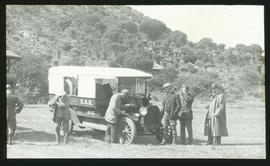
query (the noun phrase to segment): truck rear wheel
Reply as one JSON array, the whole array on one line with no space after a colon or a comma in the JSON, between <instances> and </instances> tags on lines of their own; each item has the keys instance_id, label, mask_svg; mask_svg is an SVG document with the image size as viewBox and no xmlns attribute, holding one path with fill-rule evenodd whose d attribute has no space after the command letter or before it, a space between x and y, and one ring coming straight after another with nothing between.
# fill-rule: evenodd
<instances>
[{"instance_id":1,"label":"truck rear wheel","mask_svg":"<svg viewBox=\"0 0 270 166\"><path fill-rule=\"evenodd\" d=\"M134 122L130 118L126 117L124 117L120 120L118 134L118 139L120 144L131 144L134 140L136 136L137 132L136 126Z\"/></svg>"},{"instance_id":2,"label":"truck rear wheel","mask_svg":"<svg viewBox=\"0 0 270 166\"><path fill-rule=\"evenodd\" d=\"M154 132L156 133L154 133L158 142L161 143L164 137L164 133L163 129L164 131L163 127L161 127L156 131ZM173 139L172 131L170 127L169 127L167 131L167 138L166 140L167 144L171 144Z\"/></svg>"}]
</instances>

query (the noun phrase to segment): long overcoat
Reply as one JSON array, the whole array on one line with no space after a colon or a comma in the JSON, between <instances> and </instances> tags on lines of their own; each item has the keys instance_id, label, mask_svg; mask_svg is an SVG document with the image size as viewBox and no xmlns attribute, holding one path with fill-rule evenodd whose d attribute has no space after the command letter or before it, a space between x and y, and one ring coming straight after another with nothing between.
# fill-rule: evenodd
<instances>
[{"instance_id":1,"label":"long overcoat","mask_svg":"<svg viewBox=\"0 0 270 166\"><path fill-rule=\"evenodd\" d=\"M225 98L223 94L219 94L215 96L210 103L208 112L207 113L205 123L204 133L207 137L210 134L213 136L228 136L227 126L226 121L226 107ZM211 133L209 133L210 131Z\"/></svg>"}]
</instances>

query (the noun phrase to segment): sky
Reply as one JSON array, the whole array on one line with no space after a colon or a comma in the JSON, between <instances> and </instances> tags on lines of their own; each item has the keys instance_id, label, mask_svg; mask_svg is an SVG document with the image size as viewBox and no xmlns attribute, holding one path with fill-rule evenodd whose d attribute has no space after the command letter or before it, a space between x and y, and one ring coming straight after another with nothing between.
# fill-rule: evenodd
<instances>
[{"instance_id":1,"label":"sky","mask_svg":"<svg viewBox=\"0 0 270 166\"><path fill-rule=\"evenodd\" d=\"M189 41L196 42L203 38L211 38L215 42L219 44L222 43L226 45L226 47L233 47L238 44L243 44L247 45L254 44L258 44L264 49L264 7L262 6L233 5L229 6L221 5L162 5L141 5L133 6L131 5L130 7L136 10L153 19L157 19L161 21L166 24L166 26L172 30L178 30L187 34Z\"/></svg>"}]
</instances>

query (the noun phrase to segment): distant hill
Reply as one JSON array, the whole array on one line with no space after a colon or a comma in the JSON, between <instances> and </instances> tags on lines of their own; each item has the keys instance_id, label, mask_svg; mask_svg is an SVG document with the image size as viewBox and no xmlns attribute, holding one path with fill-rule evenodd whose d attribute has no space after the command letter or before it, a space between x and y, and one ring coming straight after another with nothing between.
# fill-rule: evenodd
<instances>
[{"instance_id":1,"label":"distant hill","mask_svg":"<svg viewBox=\"0 0 270 166\"><path fill-rule=\"evenodd\" d=\"M7 16L7 27L6 31L7 37L7 48L22 56L22 60L18 62L16 68L14 69L18 76L18 80L21 85L19 92L25 100L25 101L35 103L39 100L45 101L48 86L47 79L47 72L49 67L59 65L102 66L127 67L135 68L151 72L154 62L165 68L152 80L150 85L155 89L163 83L167 81L174 82L179 88L184 82L193 84L196 94L204 93L212 82L219 81L229 88L229 94L243 94L246 88L260 85L264 85L264 57L262 56L263 50L259 45L255 44L247 46L240 44L233 48L225 49L225 44L216 44L210 38L205 38L196 43L187 40L189 36L183 32L170 30L165 24L158 20L149 18L127 6L88 6L82 5L78 6L34 5L25 6L19 5L9 5L6 10ZM199 67L199 71L192 73L184 73L179 69L187 63L192 63ZM251 72L243 71L242 69L252 70ZM234 71L234 75L229 74Z\"/></svg>"}]
</instances>

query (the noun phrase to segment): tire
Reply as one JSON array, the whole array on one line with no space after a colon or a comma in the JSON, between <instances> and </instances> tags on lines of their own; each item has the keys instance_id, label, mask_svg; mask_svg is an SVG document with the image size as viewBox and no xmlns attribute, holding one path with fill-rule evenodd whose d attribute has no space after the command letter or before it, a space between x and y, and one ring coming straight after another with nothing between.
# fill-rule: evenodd
<instances>
[{"instance_id":1,"label":"tire","mask_svg":"<svg viewBox=\"0 0 270 166\"><path fill-rule=\"evenodd\" d=\"M163 127L159 127L161 128L159 129L154 133L158 142L161 143L164 137L163 129L164 131ZM171 144L173 139L172 131L170 127L169 126L167 133L168 137L166 141L167 144Z\"/></svg>"},{"instance_id":2,"label":"tire","mask_svg":"<svg viewBox=\"0 0 270 166\"><path fill-rule=\"evenodd\" d=\"M166 141L168 143L166 144L171 144L173 140L173 136L171 127L169 127L167 133L168 137Z\"/></svg>"},{"instance_id":3,"label":"tire","mask_svg":"<svg viewBox=\"0 0 270 166\"><path fill-rule=\"evenodd\" d=\"M124 117L120 120L119 126L118 135L117 139L120 144L127 144L125 145L131 144L134 140L136 136L137 132L136 126L134 122L130 118Z\"/></svg>"},{"instance_id":4,"label":"tire","mask_svg":"<svg viewBox=\"0 0 270 166\"><path fill-rule=\"evenodd\" d=\"M158 142L159 143L161 143L163 139L163 128L161 127L156 131L154 132L154 136L155 135Z\"/></svg>"}]
</instances>

